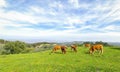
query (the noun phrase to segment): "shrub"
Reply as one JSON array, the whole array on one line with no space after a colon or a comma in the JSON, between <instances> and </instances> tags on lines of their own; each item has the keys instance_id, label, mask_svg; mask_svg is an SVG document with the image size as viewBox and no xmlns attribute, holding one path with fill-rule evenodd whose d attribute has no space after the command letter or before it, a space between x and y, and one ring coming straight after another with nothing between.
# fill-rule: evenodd
<instances>
[{"instance_id":1,"label":"shrub","mask_svg":"<svg viewBox=\"0 0 120 72\"><path fill-rule=\"evenodd\" d=\"M24 52L24 51L26 48L26 44L24 42L16 41L14 42L9 42L5 44L3 48L4 48L4 50L3 54L15 54Z\"/></svg>"}]
</instances>

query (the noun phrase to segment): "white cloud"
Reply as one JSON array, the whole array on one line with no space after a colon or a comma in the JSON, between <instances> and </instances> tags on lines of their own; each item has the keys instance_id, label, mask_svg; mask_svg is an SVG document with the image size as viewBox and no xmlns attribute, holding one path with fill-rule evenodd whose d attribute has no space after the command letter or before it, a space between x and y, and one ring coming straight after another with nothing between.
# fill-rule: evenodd
<instances>
[{"instance_id":1,"label":"white cloud","mask_svg":"<svg viewBox=\"0 0 120 72\"><path fill-rule=\"evenodd\" d=\"M79 18L75 17L67 17L66 20L67 18L67 23L70 24L79 24L83 23Z\"/></svg>"},{"instance_id":2,"label":"white cloud","mask_svg":"<svg viewBox=\"0 0 120 72\"><path fill-rule=\"evenodd\" d=\"M1 9L0 12L0 17L1 19L5 19L6 21L9 20L19 22L25 22L33 24L43 23L50 22L59 22L59 20L57 19L51 18L51 17L35 15L36 13L37 12L41 13L39 12L44 13L45 12L42 8L42 10L38 9L38 11L37 8L33 8L36 10L32 11L34 10L29 10L28 12L20 13L22 12L12 11L5 12L5 11ZM47 13L48 12L46 12L46 13Z\"/></svg>"},{"instance_id":3,"label":"white cloud","mask_svg":"<svg viewBox=\"0 0 120 72\"><path fill-rule=\"evenodd\" d=\"M49 4L49 6L55 8L53 7L61 9L65 7L58 1L57 3L56 1L54 2Z\"/></svg>"},{"instance_id":4,"label":"white cloud","mask_svg":"<svg viewBox=\"0 0 120 72\"><path fill-rule=\"evenodd\" d=\"M111 0L109 2L108 0L105 4L101 4L97 3L96 6L95 6L88 12L93 12L95 16L96 14L97 18L97 21L95 22L101 23L101 22L105 24L106 23L110 23L115 21L120 20L120 1L118 0L113 0L115 1Z\"/></svg>"},{"instance_id":5,"label":"white cloud","mask_svg":"<svg viewBox=\"0 0 120 72\"><path fill-rule=\"evenodd\" d=\"M49 3L49 10L45 11L49 13L47 14L50 14L54 16L60 16L60 15L64 16L65 14L64 13L64 9L65 9L67 5L62 4L60 1L56 1Z\"/></svg>"},{"instance_id":6,"label":"white cloud","mask_svg":"<svg viewBox=\"0 0 120 72\"><path fill-rule=\"evenodd\" d=\"M116 31L120 30L120 26L110 25L109 25L103 29L106 31L107 29L107 31L111 30Z\"/></svg>"},{"instance_id":7,"label":"white cloud","mask_svg":"<svg viewBox=\"0 0 120 72\"><path fill-rule=\"evenodd\" d=\"M34 16L32 16L26 13L26 14L15 11L11 11L7 12L1 12L0 15L1 13L0 18L13 21L25 22L34 23L35 25L36 22L34 18Z\"/></svg>"},{"instance_id":8,"label":"white cloud","mask_svg":"<svg viewBox=\"0 0 120 72\"><path fill-rule=\"evenodd\" d=\"M2 20L0 20L0 27L2 28L3 26L3 28L8 26L13 27L18 27L29 26L29 24L24 24L16 23L12 21Z\"/></svg>"},{"instance_id":9,"label":"white cloud","mask_svg":"<svg viewBox=\"0 0 120 72\"><path fill-rule=\"evenodd\" d=\"M69 3L75 7L75 8L79 8L79 1L77 0L69 0Z\"/></svg>"},{"instance_id":10,"label":"white cloud","mask_svg":"<svg viewBox=\"0 0 120 72\"><path fill-rule=\"evenodd\" d=\"M85 33L87 34L83 33L75 34L74 33L72 34L67 31L61 31L47 30L42 31L44 30L37 30L29 28L24 28L15 30L4 31L5 35L10 36L14 36L18 37L16 36L26 37L26 39L36 39L36 38L40 39L44 40L43 39L47 41L49 40L54 41L77 41L75 40L80 41L120 41L120 35L118 32L114 33L116 32L102 33ZM70 32L74 31L75 30L71 30Z\"/></svg>"},{"instance_id":11,"label":"white cloud","mask_svg":"<svg viewBox=\"0 0 120 72\"><path fill-rule=\"evenodd\" d=\"M35 7L31 6L30 9L30 11L34 12L32 13L37 13L42 14L46 13L45 9L44 9L40 7L39 7L35 6L37 7L33 6Z\"/></svg>"},{"instance_id":12,"label":"white cloud","mask_svg":"<svg viewBox=\"0 0 120 72\"><path fill-rule=\"evenodd\" d=\"M6 0L0 0L0 7L6 7L7 5Z\"/></svg>"},{"instance_id":13,"label":"white cloud","mask_svg":"<svg viewBox=\"0 0 120 72\"><path fill-rule=\"evenodd\" d=\"M70 5L64 5L60 2L51 2L48 9L43 7L36 6L32 6L32 5L27 9L25 9L29 11L23 12L24 13L15 10L7 11L6 11L2 8L0 8L0 34L11 36L9 35L16 36L22 36L41 37L51 38L52 37L58 39L58 38L62 39L66 39L68 38L71 40L103 40L107 39L108 40L112 38L116 40L117 41L120 41L119 39L117 40L117 37L118 39L120 35L119 30L120 32L120 27L114 24L115 25L110 25L105 27L99 28L99 25L108 24L115 21L120 21L120 5L119 7L120 2L119 0L111 1L109 3L109 1L104 4L91 3L87 4L86 3L80 4L82 3L77 0L69 0ZM53 25L57 27L58 28L65 28L65 30L57 30L56 28L43 30L33 28L25 27L23 26L28 26L36 24L38 25L42 23L54 23L52 24L46 24L47 26L49 25ZM76 9L88 9L88 11L84 11L85 13L78 13L72 14L65 11L69 10L68 11L73 9L74 11L73 7ZM90 31L86 33L81 32L85 29L91 29L93 30L105 32L106 33L94 32L93 33ZM4 0L0 0L4 2L0 2L0 7L4 7L7 5L5 1ZM17 29L8 29L5 27L10 26L15 28ZM80 26L80 28L78 28L74 25ZM22 24L20 23L24 22L27 24ZM87 21L88 23L90 25L87 25ZM54 9L58 9L58 11L56 10ZM113 30L112 31L112 32L109 31ZM57 24L54 24L55 23Z\"/></svg>"},{"instance_id":14,"label":"white cloud","mask_svg":"<svg viewBox=\"0 0 120 72\"><path fill-rule=\"evenodd\" d=\"M69 3L71 8L80 9L81 8L85 9L89 9L91 4L87 3L84 3L80 0L68 0L68 4Z\"/></svg>"}]
</instances>

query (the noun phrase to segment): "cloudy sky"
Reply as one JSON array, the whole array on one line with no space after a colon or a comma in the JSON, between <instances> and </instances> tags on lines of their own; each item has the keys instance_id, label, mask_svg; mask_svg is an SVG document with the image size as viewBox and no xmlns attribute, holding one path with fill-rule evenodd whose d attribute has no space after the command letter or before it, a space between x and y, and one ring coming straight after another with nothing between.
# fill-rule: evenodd
<instances>
[{"instance_id":1,"label":"cloudy sky","mask_svg":"<svg viewBox=\"0 0 120 72\"><path fill-rule=\"evenodd\" d=\"M120 0L0 0L0 38L5 39L17 40L32 41L105 41L116 42L120 42Z\"/></svg>"}]
</instances>

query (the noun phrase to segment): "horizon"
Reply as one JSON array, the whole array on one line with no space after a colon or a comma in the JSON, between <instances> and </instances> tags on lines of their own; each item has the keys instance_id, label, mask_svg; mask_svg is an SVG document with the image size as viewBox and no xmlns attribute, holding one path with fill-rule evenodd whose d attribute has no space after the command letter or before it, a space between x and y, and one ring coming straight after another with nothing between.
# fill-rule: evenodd
<instances>
[{"instance_id":1,"label":"horizon","mask_svg":"<svg viewBox=\"0 0 120 72\"><path fill-rule=\"evenodd\" d=\"M118 42L112 41L114 42L110 41L96 41L98 40L94 41L93 40L91 41L85 41L87 40L83 41L78 40L74 41L45 41L44 39L44 41L37 39L30 40L26 40L14 39L3 39L1 40L10 41L19 41L27 43L37 43L42 42L55 43L65 43L69 42L67 43L72 42L83 42L81 43L86 42L94 42L92 43L96 42L100 42L113 43L120 43L120 42Z\"/></svg>"},{"instance_id":2,"label":"horizon","mask_svg":"<svg viewBox=\"0 0 120 72\"><path fill-rule=\"evenodd\" d=\"M0 0L0 39L11 40L18 40L28 42L63 42L82 41L94 41L113 42L120 42L120 0L73 0L43 0L45 1L39 0L34 0L36 1L30 0Z\"/></svg>"}]
</instances>

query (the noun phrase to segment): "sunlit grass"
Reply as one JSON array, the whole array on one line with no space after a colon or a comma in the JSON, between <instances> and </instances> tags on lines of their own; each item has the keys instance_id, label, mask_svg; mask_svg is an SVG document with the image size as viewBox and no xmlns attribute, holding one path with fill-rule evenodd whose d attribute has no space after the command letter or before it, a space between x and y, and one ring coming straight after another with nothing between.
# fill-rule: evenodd
<instances>
[{"instance_id":1,"label":"sunlit grass","mask_svg":"<svg viewBox=\"0 0 120 72\"><path fill-rule=\"evenodd\" d=\"M59 51L56 53L48 54L51 52L50 50L41 52L25 54L21 54L7 55L0 55L0 72L119 72L120 70L120 49L116 49L108 47L105 47L104 50L104 54L102 55L98 55L100 54L96 53L93 55L89 55L88 52L88 48L80 47L79 48L77 53L71 52L71 50L69 49L67 49L67 53L65 54L61 54L61 51Z\"/></svg>"}]
</instances>

